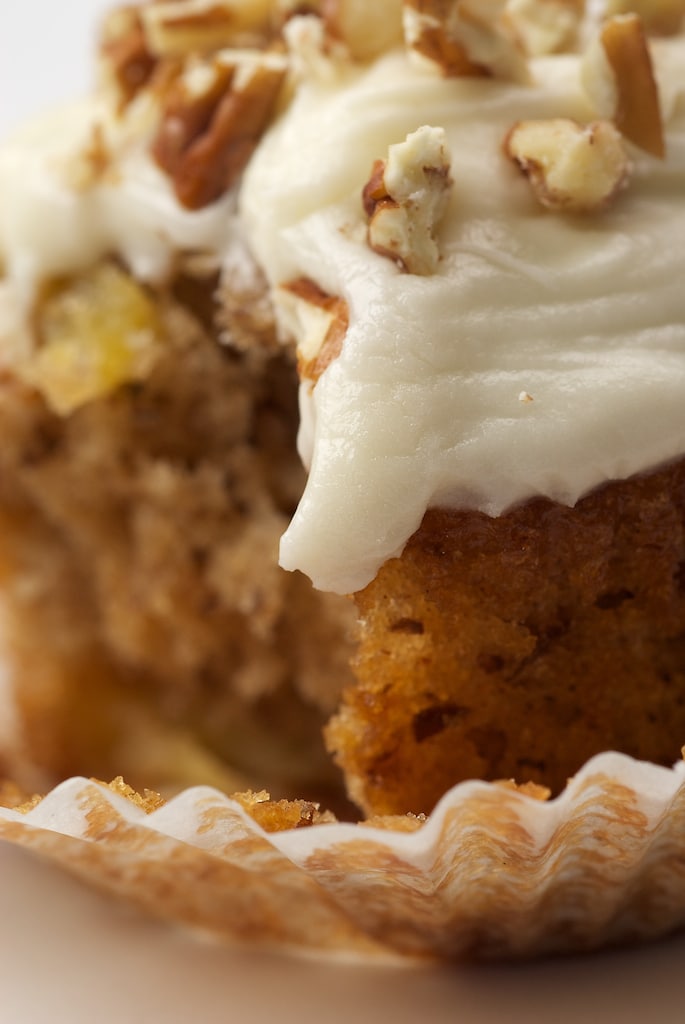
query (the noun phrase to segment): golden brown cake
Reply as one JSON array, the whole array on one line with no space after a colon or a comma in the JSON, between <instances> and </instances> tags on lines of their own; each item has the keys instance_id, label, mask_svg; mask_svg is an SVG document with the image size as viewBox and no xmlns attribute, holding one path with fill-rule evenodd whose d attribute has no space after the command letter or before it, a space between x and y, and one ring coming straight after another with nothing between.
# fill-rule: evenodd
<instances>
[{"instance_id":1,"label":"golden brown cake","mask_svg":"<svg viewBox=\"0 0 685 1024\"><path fill-rule=\"evenodd\" d=\"M354 800L369 813L428 812L457 778L533 780L558 792L587 759L605 749L617 749L666 766L676 761L685 727L685 462L657 472L604 486L569 509L545 500L532 501L492 520L480 512L430 511L400 557L389 561L355 599L363 626L354 664L358 685L349 691L327 731L328 744L344 771Z\"/></svg>"},{"instance_id":2,"label":"golden brown cake","mask_svg":"<svg viewBox=\"0 0 685 1024\"><path fill-rule=\"evenodd\" d=\"M669 765L685 741L684 680L685 353L682 236L685 214L676 196L683 171L685 40L676 25L611 4L599 12L580 3L387 0L378 4L180 1L122 7L103 26L100 88L91 99L26 130L0 155L0 424L0 557L10 692L19 724L2 769L30 789L80 772L170 791L203 780L226 790L265 786L277 796L342 804L345 789L365 815L427 813L450 785L467 778L531 780L558 792L591 754L611 748Z\"/></svg>"}]
</instances>

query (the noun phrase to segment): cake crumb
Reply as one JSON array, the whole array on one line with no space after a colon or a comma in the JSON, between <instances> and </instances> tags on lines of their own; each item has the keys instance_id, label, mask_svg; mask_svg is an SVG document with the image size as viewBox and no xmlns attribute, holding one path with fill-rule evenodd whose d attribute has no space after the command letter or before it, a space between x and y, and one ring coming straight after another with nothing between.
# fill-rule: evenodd
<instances>
[{"instance_id":1,"label":"cake crumb","mask_svg":"<svg viewBox=\"0 0 685 1024\"><path fill-rule=\"evenodd\" d=\"M551 795L551 790L547 787L532 781L528 781L524 783L518 783L513 779L502 779L496 781L494 784L502 788L509 789L536 800L544 802L550 799Z\"/></svg>"},{"instance_id":2,"label":"cake crumb","mask_svg":"<svg viewBox=\"0 0 685 1024\"><path fill-rule=\"evenodd\" d=\"M238 803L264 831L271 833L320 824L336 822L335 815L329 811L321 811L319 803L303 800L272 800L268 791L264 790L258 792L248 791L232 794L231 799Z\"/></svg>"},{"instance_id":3,"label":"cake crumb","mask_svg":"<svg viewBox=\"0 0 685 1024\"><path fill-rule=\"evenodd\" d=\"M360 822L360 826L377 828L389 831L408 833L412 833L418 831L425 823L428 820L426 814L418 814L408 813L403 815L376 815Z\"/></svg>"},{"instance_id":4,"label":"cake crumb","mask_svg":"<svg viewBox=\"0 0 685 1024\"><path fill-rule=\"evenodd\" d=\"M43 797L38 794L30 794L19 786L14 782L8 779L0 779L0 807L11 809L23 814L27 813L35 807L42 801Z\"/></svg>"},{"instance_id":5,"label":"cake crumb","mask_svg":"<svg viewBox=\"0 0 685 1024\"><path fill-rule=\"evenodd\" d=\"M101 783L114 793L125 798L143 810L148 814L162 807L166 802L164 798L158 793L149 789L144 789L141 794L125 782L122 776L118 776L108 783ZM92 780L98 783L99 780Z\"/></svg>"}]
</instances>

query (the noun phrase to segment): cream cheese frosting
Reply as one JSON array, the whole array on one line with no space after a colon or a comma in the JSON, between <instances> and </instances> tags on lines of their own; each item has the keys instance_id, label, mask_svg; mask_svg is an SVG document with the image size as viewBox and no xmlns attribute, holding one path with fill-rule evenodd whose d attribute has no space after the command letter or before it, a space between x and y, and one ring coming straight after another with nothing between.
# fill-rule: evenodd
<instances>
[{"instance_id":1,"label":"cream cheese frosting","mask_svg":"<svg viewBox=\"0 0 685 1024\"><path fill-rule=\"evenodd\" d=\"M198 211L185 210L177 201L167 177L150 159L148 150L155 111L145 96L125 120L119 121L105 97L95 96L40 117L13 136L0 150L0 257L16 296L25 304L31 301L39 284L51 277L78 273L107 254L118 254L140 280L155 284L173 272L176 253L199 251L215 254L220 262L235 235L235 194L229 193L211 206ZM82 165L98 131L102 134L102 142L113 157L111 167L90 184L79 181L80 175L89 173Z\"/></svg>"},{"instance_id":2,"label":"cream cheese frosting","mask_svg":"<svg viewBox=\"0 0 685 1024\"><path fill-rule=\"evenodd\" d=\"M564 55L531 60L532 82L524 86L485 79L445 79L414 65L400 49L365 65L339 64L332 75L301 80L294 98L262 140L243 177L237 218L234 192L197 212L182 209L143 145L112 129L117 171L87 190L74 189L64 172L66 162L103 114L92 104L31 128L0 153L0 254L15 301L25 302L45 277L78 271L106 253L117 253L142 280L157 281L170 272L177 251L210 251L227 266L243 234L273 288L301 276L347 302L351 319L341 352L316 382L302 382L300 450L310 472L306 489L280 549L283 567L305 571L319 589L353 593L371 580L384 560L399 553L429 507L456 506L496 514L539 494L569 505L597 485L666 463L685 451L685 205L682 200L685 146L685 41L676 37L655 47L669 148L663 163L633 149L630 185L607 210L584 216L545 211L502 151L502 139L515 120L570 117L585 123L596 116L581 85L578 56ZM445 129L454 186L439 238L441 259L435 274L411 275L368 247L361 193L374 161L423 124Z\"/></svg>"},{"instance_id":3,"label":"cream cheese frosting","mask_svg":"<svg viewBox=\"0 0 685 1024\"><path fill-rule=\"evenodd\" d=\"M633 151L634 168L629 189L606 211L582 218L544 211L501 152L501 141L512 124L520 118L572 117L585 122L594 116L581 86L577 56L542 58L532 62L533 84L519 87L489 80L436 78L412 67L402 52L388 55L335 90L312 82L303 87L288 114L268 135L247 173L240 207L255 252L273 284L303 273L349 303L350 325L341 354L316 384L302 383L301 453L310 467L307 488L280 548L283 566L308 572L317 587L343 592L363 588L386 559L400 552L430 506L457 506L496 514L539 494L569 505L598 484L648 469L680 455L685 448L685 296L680 281L685 264L685 207L675 204L685 168L685 125L680 102L685 84L685 46L667 44L671 74L664 93L669 97L668 156L664 163ZM427 278L403 273L391 261L368 250L361 231L359 193L374 159L418 126L431 123L445 128L452 157L453 197L440 242L443 255L437 273Z\"/></svg>"}]
</instances>

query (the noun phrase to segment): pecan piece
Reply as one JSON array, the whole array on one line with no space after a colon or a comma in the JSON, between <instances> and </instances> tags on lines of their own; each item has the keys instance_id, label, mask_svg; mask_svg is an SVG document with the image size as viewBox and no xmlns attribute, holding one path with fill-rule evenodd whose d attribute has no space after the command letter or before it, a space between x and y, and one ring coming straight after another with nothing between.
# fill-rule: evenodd
<instances>
[{"instance_id":1,"label":"pecan piece","mask_svg":"<svg viewBox=\"0 0 685 1024\"><path fill-rule=\"evenodd\" d=\"M564 212L592 212L604 207L618 192L626 181L630 166L622 144L621 135L610 121L600 121L584 126L570 119L552 119L548 120L517 122L504 140L504 151L528 179L539 202L547 208Z\"/></svg>"},{"instance_id":2,"label":"pecan piece","mask_svg":"<svg viewBox=\"0 0 685 1024\"><path fill-rule=\"evenodd\" d=\"M485 76L524 82L530 78L522 45L506 7L506 0L404 0L403 18L405 41L411 52L435 66L447 77L474 76Z\"/></svg>"},{"instance_id":3,"label":"pecan piece","mask_svg":"<svg viewBox=\"0 0 685 1024\"><path fill-rule=\"evenodd\" d=\"M644 27L638 15L628 14L611 18L604 23L598 36L586 51L582 67L583 83L600 116L612 120L625 137L651 155L661 158L665 155L664 133L657 85Z\"/></svg>"},{"instance_id":4,"label":"pecan piece","mask_svg":"<svg viewBox=\"0 0 685 1024\"><path fill-rule=\"evenodd\" d=\"M435 273L440 257L439 249L435 236L436 229L447 208L451 188L450 165L443 129L424 125L401 143L390 147L386 161L376 161L362 194L363 205L369 220L367 241L374 251L393 260L406 272L424 275Z\"/></svg>"},{"instance_id":5,"label":"pecan piece","mask_svg":"<svg viewBox=\"0 0 685 1024\"><path fill-rule=\"evenodd\" d=\"M282 21L303 16L317 16L321 20L328 47L333 49L342 46L348 56L356 60L368 60L402 43L402 0L346 0L276 0L276 6Z\"/></svg>"},{"instance_id":6,"label":"pecan piece","mask_svg":"<svg viewBox=\"0 0 685 1024\"><path fill-rule=\"evenodd\" d=\"M343 298L330 295L309 278L301 277L281 285L277 293L276 300L282 315L282 322L286 329L296 339L298 371L301 379L315 383L324 371L340 354L349 325L349 312L347 304Z\"/></svg>"},{"instance_id":7,"label":"pecan piece","mask_svg":"<svg viewBox=\"0 0 685 1024\"><path fill-rule=\"evenodd\" d=\"M101 35L100 50L105 66L110 71L124 108L132 101L141 89L145 87L151 78L157 63L155 56L149 50L139 10L133 7L122 7L111 12L104 22Z\"/></svg>"},{"instance_id":8,"label":"pecan piece","mask_svg":"<svg viewBox=\"0 0 685 1024\"><path fill-rule=\"evenodd\" d=\"M604 13L608 17L623 14L636 14L641 17L646 31L651 34L660 35L670 35L677 34L682 28L682 23L685 16L685 0L606 0Z\"/></svg>"},{"instance_id":9,"label":"pecan piece","mask_svg":"<svg viewBox=\"0 0 685 1024\"><path fill-rule=\"evenodd\" d=\"M375 0L371 3L367 0L322 0L322 11L331 35L342 40L353 58L361 60L368 60L402 42L402 0Z\"/></svg>"},{"instance_id":10,"label":"pecan piece","mask_svg":"<svg viewBox=\"0 0 685 1024\"><path fill-rule=\"evenodd\" d=\"M582 22L585 9L585 0L509 0L508 13L519 36L523 42L527 53L534 56L563 51L574 46Z\"/></svg>"},{"instance_id":11,"label":"pecan piece","mask_svg":"<svg viewBox=\"0 0 685 1024\"><path fill-rule=\"evenodd\" d=\"M141 10L141 17L148 48L155 55L165 57L182 57L192 53L212 52L251 36L263 37L270 24L270 0L251 0L250 4L237 0L167 0L143 6Z\"/></svg>"},{"instance_id":12,"label":"pecan piece","mask_svg":"<svg viewBox=\"0 0 685 1024\"><path fill-rule=\"evenodd\" d=\"M170 175L177 198L185 208L196 210L210 204L231 188L246 165L274 112L287 69L286 60L278 55L235 51L226 51L215 56L211 66L201 65L187 72L177 83L167 101L158 133L152 145L152 153L159 166Z\"/></svg>"}]
</instances>

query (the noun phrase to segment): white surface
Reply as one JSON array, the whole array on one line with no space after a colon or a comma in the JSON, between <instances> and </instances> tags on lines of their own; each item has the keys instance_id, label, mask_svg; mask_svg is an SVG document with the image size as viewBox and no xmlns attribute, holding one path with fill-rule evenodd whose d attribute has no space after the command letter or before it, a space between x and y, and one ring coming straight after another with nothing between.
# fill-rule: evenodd
<instances>
[{"instance_id":1,"label":"white surface","mask_svg":"<svg viewBox=\"0 0 685 1024\"><path fill-rule=\"evenodd\" d=\"M74 98L82 94L91 80L93 65L91 51L93 28L101 12L112 6L107 0L68 0L62 4L49 0L23 0L19 3L3 0L0 4L0 137L21 123L26 116L51 104Z\"/></svg>"},{"instance_id":2,"label":"white surface","mask_svg":"<svg viewBox=\"0 0 685 1024\"><path fill-rule=\"evenodd\" d=\"M585 1019L603 1024L653 1024L682 1018L684 938L647 948L580 959L517 966L402 969L337 967L209 945L138 917L130 909L108 902L37 860L0 842L0 1024L178 1024L240 1021L253 1024L274 1020L284 1024L390 1021L394 1024L458 1022L465 1024L574 1024ZM102 0L21 0L20 4L2 0L0 7L0 137L38 106L74 95L86 85L88 24L103 5Z\"/></svg>"}]
</instances>

